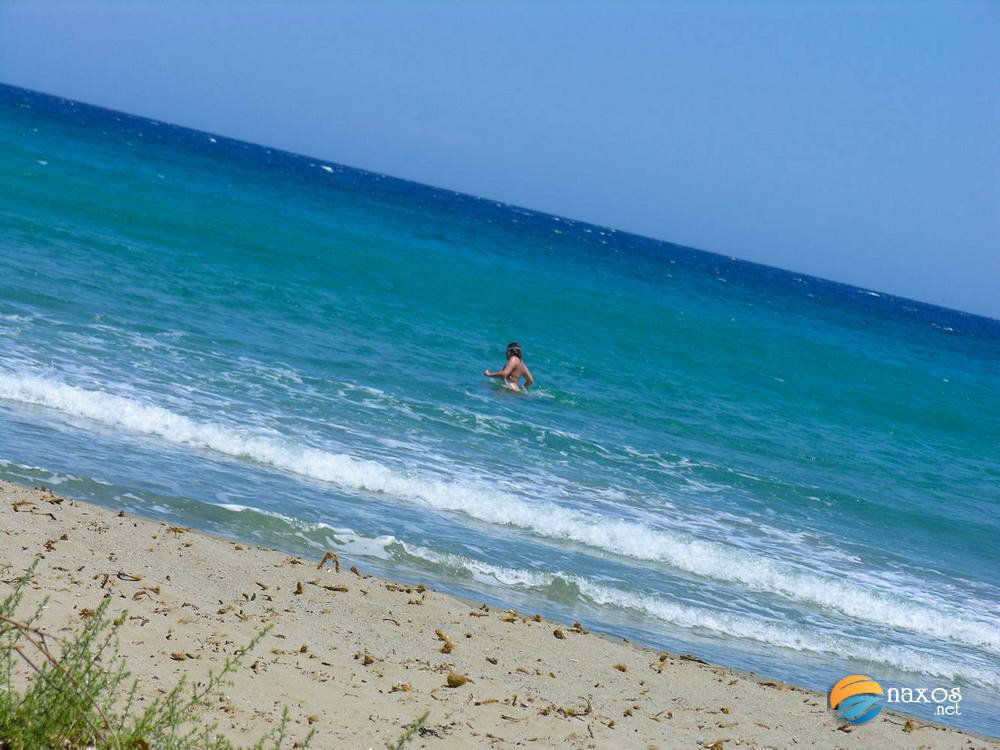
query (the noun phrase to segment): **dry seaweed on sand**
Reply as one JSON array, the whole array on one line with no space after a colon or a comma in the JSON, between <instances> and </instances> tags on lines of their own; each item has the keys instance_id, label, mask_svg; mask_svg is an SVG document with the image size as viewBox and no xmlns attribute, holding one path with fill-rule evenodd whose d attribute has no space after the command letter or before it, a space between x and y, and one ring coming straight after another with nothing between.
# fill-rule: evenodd
<instances>
[{"instance_id":1,"label":"dry seaweed on sand","mask_svg":"<svg viewBox=\"0 0 1000 750\"><path fill-rule=\"evenodd\" d=\"M451 671L447 674L446 683L448 688L455 688L463 686L468 682L468 678L464 675Z\"/></svg>"},{"instance_id":2,"label":"dry seaweed on sand","mask_svg":"<svg viewBox=\"0 0 1000 750\"><path fill-rule=\"evenodd\" d=\"M335 572L340 573L340 566L339 557L334 552L327 551L317 566L317 570L322 568L326 562L332 560L335 566Z\"/></svg>"}]
</instances>

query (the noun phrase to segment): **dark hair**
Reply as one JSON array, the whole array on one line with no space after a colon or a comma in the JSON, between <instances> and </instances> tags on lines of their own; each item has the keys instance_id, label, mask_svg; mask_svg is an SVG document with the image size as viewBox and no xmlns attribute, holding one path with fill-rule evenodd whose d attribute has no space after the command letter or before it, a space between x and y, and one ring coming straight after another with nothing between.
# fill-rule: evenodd
<instances>
[{"instance_id":1,"label":"dark hair","mask_svg":"<svg viewBox=\"0 0 1000 750\"><path fill-rule=\"evenodd\" d=\"M521 348L519 343L516 342L512 342L507 345L506 350L506 354L508 357L513 356L523 359Z\"/></svg>"}]
</instances>

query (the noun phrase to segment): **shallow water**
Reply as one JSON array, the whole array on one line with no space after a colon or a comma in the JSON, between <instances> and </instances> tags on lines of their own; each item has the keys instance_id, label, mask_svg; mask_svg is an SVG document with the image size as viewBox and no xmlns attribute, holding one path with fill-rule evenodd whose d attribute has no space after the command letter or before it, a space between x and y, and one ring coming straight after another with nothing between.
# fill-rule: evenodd
<instances>
[{"instance_id":1,"label":"shallow water","mask_svg":"<svg viewBox=\"0 0 1000 750\"><path fill-rule=\"evenodd\" d=\"M370 570L554 617L824 690L846 673L866 672L887 685L962 687L962 714L945 722L999 735L1000 645L1000 322L977 317L159 123L0 86L0 478L55 485L66 494L302 553L337 548ZM519 339L538 386L523 397L484 381L481 371L501 366L505 342Z\"/></svg>"}]
</instances>

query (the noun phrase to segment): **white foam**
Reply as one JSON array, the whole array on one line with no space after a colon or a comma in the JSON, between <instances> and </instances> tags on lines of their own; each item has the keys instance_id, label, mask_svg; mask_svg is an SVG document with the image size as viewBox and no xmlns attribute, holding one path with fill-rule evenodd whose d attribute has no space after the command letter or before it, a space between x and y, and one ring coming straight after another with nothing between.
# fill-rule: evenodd
<instances>
[{"instance_id":1,"label":"white foam","mask_svg":"<svg viewBox=\"0 0 1000 750\"><path fill-rule=\"evenodd\" d=\"M958 668L949 662L929 662L913 655L912 650L896 649L885 655L883 648L858 650L857 641L792 627L788 627L673 603L660 598L626 591L596 583L586 578L562 572L551 573L502 567L458 555L438 553L422 546L408 544L390 536L371 538L363 537L348 529L336 529L341 548L353 553L384 559L390 557L386 548L394 544L400 545L408 555L455 570L464 570L482 583L520 588L545 588L560 580L575 585L581 594L598 605L630 609L683 628L711 631L729 636L794 650L843 655L853 650L863 660L878 661L908 670L950 677L960 675L1000 685L1000 677L992 673ZM223 504L219 506L236 512L255 512L281 519L294 526L310 529L331 527L321 522L307 523L277 513L235 504Z\"/></svg>"},{"instance_id":2,"label":"white foam","mask_svg":"<svg viewBox=\"0 0 1000 750\"><path fill-rule=\"evenodd\" d=\"M478 580L516 587L546 588L560 579L576 586L582 595L599 605L630 609L686 629L704 630L793 650L853 657L860 661L873 661L911 672L927 674L950 679L962 678L976 681L986 685L1000 687L1000 673L966 663L959 663L940 658L914 648L862 642L858 639L825 633L807 627L791 626L680 604L658 597L627 591L597 583L581 576L559 572L551 574L500 567L456 555L440 554L424 548L403 545L409 554L453 567L465 568Z\"/></svg>"},{"instance_id":3,"label":"white foam","mask_svg":"<svg viewBox=\"0 0 1000 750\"><path fill-rule=\"evenodd\" d=\"M342 550L350 554L388 560L391 555L386 549L391 545L400 543L393 535L385 535L374 537L366 537L358 534L350 528L336 527L321 521L305 521L272 511L231 503L222 503L215 506L236 513L255 513L281 520L300 532L328 531L335 539L326 538L328 542L336 544ZM315 546L315 542L299 534L300 538Z\"/></svg>"},{"instance_id":4,"label":"white foam","mask_svg":"<svg viewBox=\"0 0 1000 750\"><path fill-rule=\"evenodd\" d=\"M215 506L232 512L245 512L245 511L262 512L257 509L238 504L228 503L220 503Z\"/></svg>"},{"instance_id":5,"label":"white foam","mask_svg":"<svg viewBox=\"0 0 1000 750\"><path fill-rule=\"evenodd\" d=\"M112 426L260 463L353 490L376 492L439 510L459 512L483 522L525 529L544 537L574 542L632 558L665 563L680 570L840 612L856 619L960 642L1000 653L1000 628L990 616L991 604L969 600L961 610L935 598L930 592L881 592L865 587L865 582L822 575L733 546L706 541L632 521L596 515L546 502L530 500L481 481L447 481L427 474L394 470L379 462L295 444L230 425L199 421L140 401L33 376L0 372L0 398L47 407ZM982 620L969 613L982 613Z\"/></svg>"}]
</instances>

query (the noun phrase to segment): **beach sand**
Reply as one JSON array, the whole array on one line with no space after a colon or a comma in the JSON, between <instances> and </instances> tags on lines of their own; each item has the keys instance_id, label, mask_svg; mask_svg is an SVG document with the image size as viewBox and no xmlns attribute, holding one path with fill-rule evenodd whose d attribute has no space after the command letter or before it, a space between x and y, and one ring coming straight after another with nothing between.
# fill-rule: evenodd
<instances>
[{"instance_id":1,"label":"beach sand","mask_svg":"<svg viewBox=\"0 0 1000 750\"><path fill-rule=\"evenodd\" d=\"M296 739L316 728L313 748L385 748L426 711L427 722L408 747L417 748L793 748L1000 748L1000 743L886 711L866 725L842 729L825 705L825 695L586 632L570 624L534 619L531 614L498 610L418 587L390 582L330 561L318 569L319 559L305 559L61 498L44 489L28 489L0 481L0 596L9 591L10 581L40 557L28 604L49 597L41 625L57 633L73 627L107 595L114 613L129 612L121 631L121 648L148 699L184 675L197 681L268 624L274 627L243 663L221 700L214 701L204 715L232 739L251 740L273 726L287 705ZM457 688L447 686L450 672L468 680Z\"/></svg>"}]
</instances>

